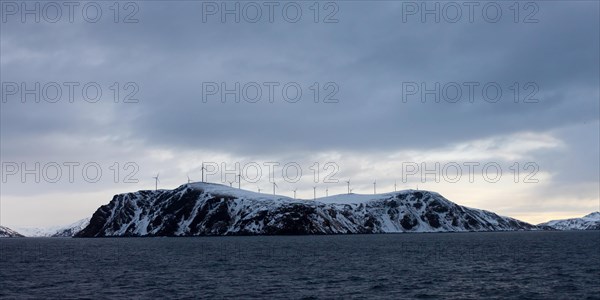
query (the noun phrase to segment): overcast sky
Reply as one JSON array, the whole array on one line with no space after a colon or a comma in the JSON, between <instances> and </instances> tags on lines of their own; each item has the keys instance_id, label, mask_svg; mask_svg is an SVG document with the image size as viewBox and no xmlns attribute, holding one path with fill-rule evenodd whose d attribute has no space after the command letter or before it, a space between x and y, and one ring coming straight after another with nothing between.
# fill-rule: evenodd
<instances>
[{"instance_id":1,"label":"overcast sky","mask_svg":"<svg viewBox=\"0 0 600 300\"><path fill-rule=\"evenodd\" d=\"M160 1L123 3L117 8L110 2L81 3L73 8L72 23L65 3L57 2L62 11L41 1L39 23L33 15L23 15L21 3L3 1L0 35L2 98L0 117L2 174L0 225L12 227L62 225L91 215L99 206L108 203L114 194L154 188L154 176L160 172L159 188L175 188L188 180L200 181L202 161L221 168L207 180L229 185L235 171L222 180L222 166L250 173L260 164L262 176L257 182L242 179L241 188L273 193L267 162L278 163L273 174L279 194L313 199L313 186L317 186L317 197L347 192L347 179L354 193L372 193L375 180L378 193L399 189L416 188L436 191L458 204L489 210L534 223L559 218L580 216L600 209L599 3L594 1L544 1L512 6L512 2L477 2L471 14L464 2L427 2L428 8L420 2L367 1L329 2L282 2L269 13L268 2L227 2L227 10L239 6L239 23L232 14L221 16L222 7L207 1ZM298 181L281 175L285 164L303 170ZM423 166L442 176L438 183L432 174L422 180ZM435 9L438 4L440 16L419 14L421 9ZM95 168L102 169L102 177L94 179ZM436 82L439 86L439 103L434 98ZM239 82L239 96L222 89L234 90ZM499 166L503 173L497 180L494 170ZM456 165L464 175L456 180ZM98 86L103 94L95 101ZM25 8L35 9L35 0ZM88 98L81 96L85 85ZM62 176L55 176L58 165Z\"/></svg>"}]
</instances>

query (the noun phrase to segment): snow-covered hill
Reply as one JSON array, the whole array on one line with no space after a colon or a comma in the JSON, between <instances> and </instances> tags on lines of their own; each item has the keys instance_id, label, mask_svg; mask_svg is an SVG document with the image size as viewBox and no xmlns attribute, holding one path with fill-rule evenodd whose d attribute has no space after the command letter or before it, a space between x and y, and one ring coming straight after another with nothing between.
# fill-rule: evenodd
<instances>
[{"instance_id":1,"label":"snow-covered hill","mask_svg":"<svg viewBox=\"0 0 600 300\"><path fill-rule=\"evenodd\" d=\"M89 217L80 220L71 224L62 227L54 231L55 232L50 235L52 237L72 237L78 232L87 227L90 221Z\"/></svg>"},{"instance_id":2,"label":"snow-covered hill","mask_svg":"<svg viewBox=\"0 0 600 300\"><path fill-rule=\"evenodd\" d=\"M376 195L340 195L310 200L296 200L289 197L261 194L211 183L192 183L183 185L173 190L144 191L115 195L110 203L99 208L93 215L88 226L75 235L80 237L129 236L185 236L208 235L305 234L370 233L415 232L483 231L538 230L536 226L490 212L457 205L434 192L410 190Z\"/></svg>"},{"instance_id":3,"label":"snow-covered hill","mask_svg":"<svg viewBox=\"0 0 600 300\"><path fill-rule=\"evenodd\" d=\"M539 224L538 226L548 226L555 229L560 230L600 230L600 212L594 212L580 218L575 218L559 220L554 220Z\"/></svg>"},{"instance_id":4,"label":"snow-covered hill","mask_svg":"<svg viewBox=\"0 0 600 300\"><path fill-rule=\"evenodd\" d=\"M87 226L89 223L90 218L88 217L75 222L71 224L60 226L54 226L45 228L31 227L23 227L15 228L26 237L72 237L76 233Z\"/></svg>"},{"instance_id":5,"label":"snow-covered hill","mask_svg":"<svg viewBox=\"0 0 600 300\"><path fill-rule=\"evenodd\" d=\"M1 226L0 227L0 238L9 237L24 237L21 234L7 227Z\"/></svg>"},{"instance_id":6,"label":"snow-covered hill","mask_svg":"<svg viewBox=\"0 0 600 300\"><path fill-rule=\"evenodd\" d=\"M52 235L55 231L55 228L59 228L57 227L50 227L46 228L38 227L15 227L15 231L16 230L24 236L27 237L48 237Z\"/></svg>"}]
</instances>

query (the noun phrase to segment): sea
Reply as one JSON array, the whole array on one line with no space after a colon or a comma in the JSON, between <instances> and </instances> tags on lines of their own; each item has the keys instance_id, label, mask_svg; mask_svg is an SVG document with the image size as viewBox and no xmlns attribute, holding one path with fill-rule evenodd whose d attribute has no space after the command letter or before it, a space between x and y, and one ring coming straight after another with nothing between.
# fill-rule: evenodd
<instances>
[{"instance_id":1,"label":"sea","mask_svg":"<svg viewBox=\"0 0 600 300\"><path fill-rule=\"evenodd\" d=\"M357 235L187 237L117 238L0 238L0 299L320 299L600 299L600 231L529 231L522 232L424 233Z\"/></svg>"}]
</instances>

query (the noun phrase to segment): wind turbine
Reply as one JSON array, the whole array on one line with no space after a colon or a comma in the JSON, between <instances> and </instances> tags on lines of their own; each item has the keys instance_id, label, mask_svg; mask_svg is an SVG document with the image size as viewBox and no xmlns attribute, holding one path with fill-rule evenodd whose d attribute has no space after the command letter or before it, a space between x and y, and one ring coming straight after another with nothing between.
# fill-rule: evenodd
<instances>
[{"instance_id":1,"label":"wind turbine","mask_svg":"<svg viewBox=\"0 0 600 300\"><path fill-rule=\"evenodd\" d=\"M297 188L293 190L294 194L294 199L296 199L296 194Z\"/></svg>"},{"instance_id":2,"label":"wind turbine","mask_svg":"<svg viewBox=\"0 0 600 300\"><path fill-rule=\"evenodd\" d=\"M189 174L188 176L187 174L188 184L191 183L191 178L190 180Z\"/></svg>"},{"instance_id":3,"label":"wind turbine","mask_svg":"<svg viewBox=\"0 0 600 300\"><path fill-rule=\"evenodd\" d=\"M231 188L233 183L234 182L236 181L234 181L229 181L230 185Z\"/></svg>"},{"instance_id":4,"label":"wind turbine","mask_svg":"<svg viewBox=\"0 0 600 300\"><path fill-rule=\"evenodd\" d=\"M348 194L352 193L351 192L350 185L350 179L347 181L346 181L348 188Z\"/></svg>"},{"instance_id":5,"label":"wind turbine","mask_svg":"<svg viewBox=\"0 0 600 300\"><path fill-rule=\"evenodd\" d=\"M326 188L326 197L328 197L328 188Z\"/></svg>"},{"instance_id":6,"label":"wind turbine","mask_svg":"<svg viewBox=\"0 0 600 300\"><path fill-rule=\"evenodd\" d=\"M237 178L238 176L238 189L241 189L241 173L242 172L238 173Z\"/></svg>"},{"instance_id":7,"label":"wind turbine","mask_svg":"<svg viewBox=\"0 0 600 300\"><path fill-rule=\"evenodd\" d=\"M273 183L273 195L275 195L276 186L277 188L278 186L274 181Z\"/></svg>"},{"instance_id":8,"label":"wind turbine","mask_svg":"<svg viewBox=\"0 0 600 300\"><path fill-rule=\"evenodd\" d=\"M396 180L394 182L394 192L398 191L397 190L397 187Z\"/></svg>"},{"instance_id":9,"label":"wind turbine","mask_svg":"<svg viewBox=\"0 0 600 300\"><path fill-rule=\"evenodd\" d=\"M258 188L258 193L262 192L261 191L261 188L260 187L256 187Z\"/></svg>"},{"instance_id":10,"label":"wind turbine","mask_svg":"<svg viewBox=\"0 0 600 300\"><path fill-rule=\"evenodd\" d=\"M373 183L374 189L374 194L376 194L376 179Z\"/></svg>"},{"instance_id":11,"label":"wind turbine","mask_svg":"<svg viewBox=\"0 0 600 300\"><path fill-rule=\"evenodd\" d=\"M314 199L316 202L316 186L313 187L314 195Z\"/></svg>"},{"instance_id":12,"label":"wind turbine","mask_svg":"<svg viewBox=\"0 0 600 300\"><path fill-rule=\"evenodd\" d=\"M159 181L159 173L156 173L158 174L154 177L153 177L155 180L155 192L157 189L157 185Z\"/></svg>"},{"instance_id":13,"label":"wind turbine","mask_svg":"<svg viewBox=\"0 0 600 300\"><path fill-rule=\"evenodd\" d=\"M204 162L202 162L201 173L202 171L202 180L200 181L204 182L204 171L206 168L204 166Z\"/></svg>"}]
</instances>

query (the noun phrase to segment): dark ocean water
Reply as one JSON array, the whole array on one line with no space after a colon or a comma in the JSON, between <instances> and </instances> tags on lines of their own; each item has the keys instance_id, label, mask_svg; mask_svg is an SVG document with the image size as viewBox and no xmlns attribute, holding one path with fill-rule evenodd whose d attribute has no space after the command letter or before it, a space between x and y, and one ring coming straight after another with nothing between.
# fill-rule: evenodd
<instances>
[{"instance_id":1,"label":"dark ocean water","mask_svg":"<svg viewBox=\"0 0 600 300\"><path fill-rule=\"evenodd\" d=\"M511 232L311 236L216 237L181 238L130 238L74 239L36 238L0 239L0 298L122 298L309 298L382 298L405 299L413 298L476 299L600 299L600 231L585 232Z\"/></svg>"}]
</instances>

